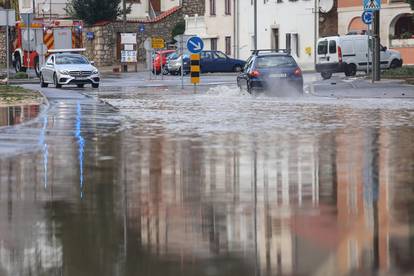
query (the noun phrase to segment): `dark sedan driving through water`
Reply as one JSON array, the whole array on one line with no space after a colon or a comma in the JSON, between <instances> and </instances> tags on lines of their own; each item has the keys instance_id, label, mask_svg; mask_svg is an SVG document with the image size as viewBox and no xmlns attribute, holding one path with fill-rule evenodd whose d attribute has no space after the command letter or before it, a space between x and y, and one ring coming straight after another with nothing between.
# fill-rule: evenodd
<instances>
[{"instance_id":1,"label":"dark sedan driving through water","mask_svg":"<svg viewBox=\"0 0 414 276\"><path fill-rule=\"evenodd\" d=\"M302 71L288 50L254 50L249 59L248 59L244 68L237 78L237 83L240 88L247 91L252 94L266 91L276 95L285 96L290 96L304 93L303 92L303 80Z\"/></svg>"}]
</instances>

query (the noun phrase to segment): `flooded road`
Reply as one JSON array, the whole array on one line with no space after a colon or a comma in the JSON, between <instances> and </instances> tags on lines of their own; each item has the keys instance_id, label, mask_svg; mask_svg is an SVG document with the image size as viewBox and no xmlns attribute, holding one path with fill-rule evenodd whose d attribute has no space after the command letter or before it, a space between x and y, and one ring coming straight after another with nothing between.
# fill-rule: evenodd
<instances>
[{"instance_id":1,"label":"flooded road","mask_svg":"<svg viewBox=\"0 0 414 276\"><path fill-rule=\"evenodd\" d=\"M59 100L52 103L52 111L29 126L34 143L31 151L0 158L0 275L224 275L412 275L414 271L414 101L405 99L327 99L312 97L294 98L252 97L231 87L219 87L196 95L162 88L144 89L128 88L115 92L105 89L92 95L116 107L117 111L105 104L91 100Z\"/></svg>"}]
</instances>

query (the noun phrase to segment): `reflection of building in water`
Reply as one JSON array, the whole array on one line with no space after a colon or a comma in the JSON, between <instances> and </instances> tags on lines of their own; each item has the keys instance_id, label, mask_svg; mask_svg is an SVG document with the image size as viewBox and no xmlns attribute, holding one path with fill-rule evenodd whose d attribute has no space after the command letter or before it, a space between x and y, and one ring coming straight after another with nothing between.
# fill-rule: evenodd
<instances>
[{"instance_id":1,"label":"reflection of building in water","mask_svg":"<svg viewBox=\"0 0 414 276\"><path fill-rule=\"evenodd\" d=\"M128 146L127 152L140 152L138 163L141 167L130 167L130 160L125 160L121 169L128 180L128 213L129 225L138 231L142 245L147 247L156 254L172 254L179 255L183 258L202 258L231 253L250 260L254 264L256 260L261 269L271 273L294 273L294 267L298 264L297 255L298 242L291 231L292 217L297 210L307 210L318 205L320 198L320 190L318 178L318 146L313 138L301 142L292 137L280 137L272 151L250 148L242 148L251 141L239 141L239 136L230 137L218 138L210 143L219 147L206 147L196 140L181 142L166 142L161 138L147 140L134 145L139 149L132 149L133 145ZM332 197L332 193L325 196Z\"/></svg>"},{"instance_id":2,"label":"reflection of building in water","mask_svg":"<svg viewBox=\"0 0 414 276\"><path fill-rule=\"evenodd\" d=\"M25 121L28 121L36 117L39 113L39 105L30 105L26 106L20 106L4 107L0 107L0 127L3 126L7 126L12 125L19 124Z\"/></svg>"}]
</instances>

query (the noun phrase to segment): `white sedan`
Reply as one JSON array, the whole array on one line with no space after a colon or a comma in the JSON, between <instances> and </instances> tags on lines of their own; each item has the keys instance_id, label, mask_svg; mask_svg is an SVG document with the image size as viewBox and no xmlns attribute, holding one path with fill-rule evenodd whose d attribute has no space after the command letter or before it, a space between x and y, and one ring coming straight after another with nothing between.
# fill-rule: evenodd
<instances>
[{"instance_id":1,"label":"white sedan","mask_svg":"<svg viewBox=\"0 0 414 276\"><path fill-rule=\"evenodd\" d=\"M54 53L49 56L46 62L40 71L40 81L41 87L46 87L50 84L54 84L55 88L60 88L64 85L77 85L77 87L82 88L86 84L91 84L93 88L99 88L100 76L98 69L85 57L83 55L71 53Z\"/></svg>"}]
</instances>

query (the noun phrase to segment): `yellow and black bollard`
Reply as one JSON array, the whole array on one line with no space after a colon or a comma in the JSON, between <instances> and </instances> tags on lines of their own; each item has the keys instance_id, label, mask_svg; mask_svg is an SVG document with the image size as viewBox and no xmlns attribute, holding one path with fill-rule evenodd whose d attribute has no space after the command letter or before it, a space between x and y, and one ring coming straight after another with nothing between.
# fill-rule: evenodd
<instances>
[{"instance_id":1,"label":"yellow and black bollard","mask_svg":"<svg viewBox=\"0 0 414 276\"><path fill-rule=\"evenodd\" d=\"M194 93L196 93L196 86L200 81L200 54L191 54L190 68L191 76L191 82L194 86Z\"/></svg>"}]
</instances>

